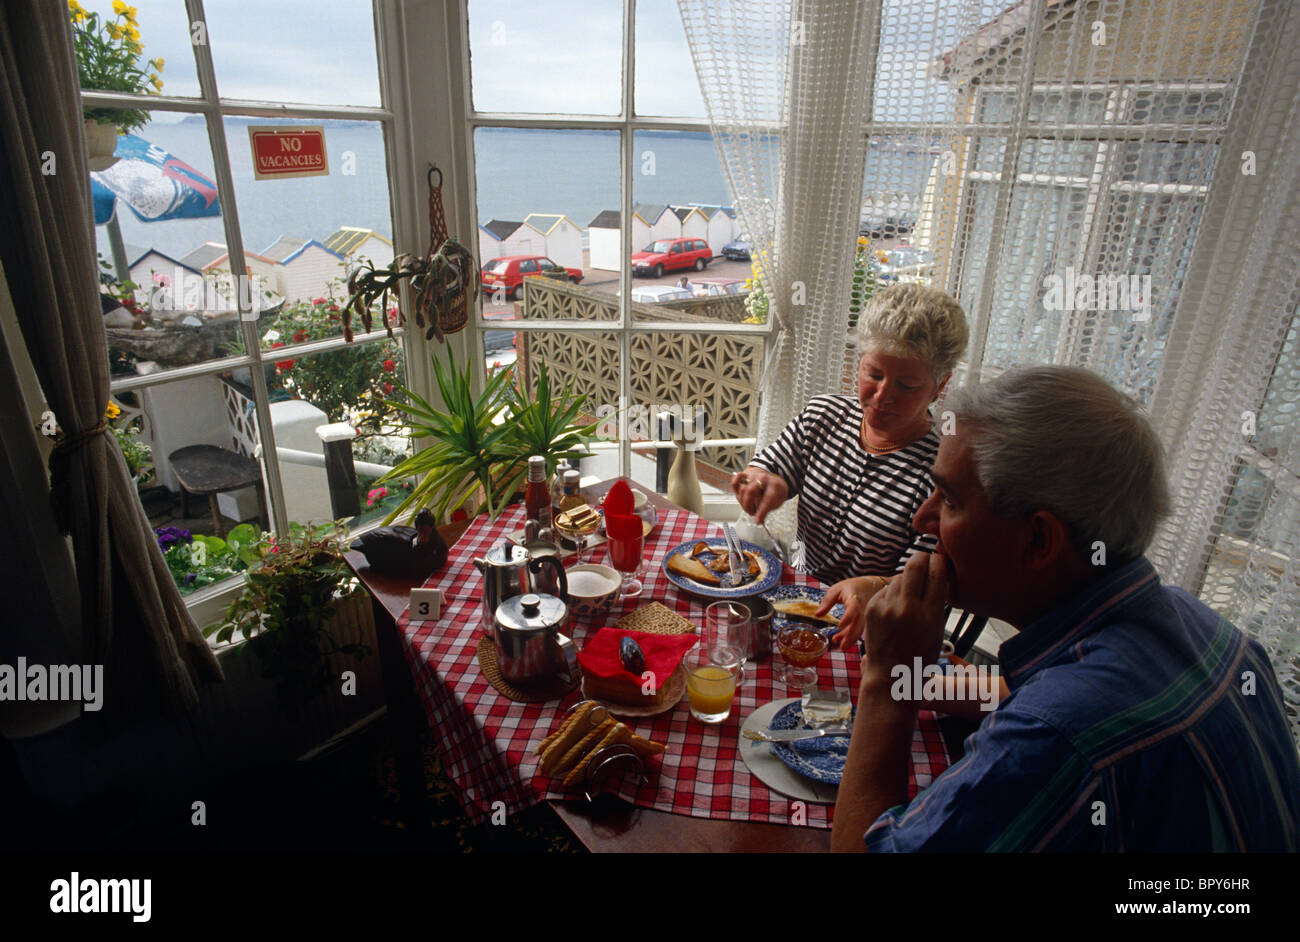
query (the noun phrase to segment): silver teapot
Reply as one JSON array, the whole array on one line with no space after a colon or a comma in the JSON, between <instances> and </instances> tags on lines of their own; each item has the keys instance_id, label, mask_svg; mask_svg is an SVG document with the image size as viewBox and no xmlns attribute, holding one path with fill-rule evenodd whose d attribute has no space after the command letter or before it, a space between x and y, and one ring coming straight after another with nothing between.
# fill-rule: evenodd
<instances>
[{"instance_id":1,"label":"silver teapot","mask_svg":"<svg viewBox=\"0 0 1300 942\"><path fill-rule=\"evenodd\" d=\"M483 623L485 627L492 627L498 607L508 599L531 592L567 596L567 578L562 564L556 556L534 555L527 549L505 540L489 550L483 558L475 558L471 561L483 576L482 600L483 604Z\"/></svg>"},{"instance_id":2,"label":"silver teapot","mask_svg":"<svg viewBox=\"0 0 1300 942\"><path fill-rule=\"evenodd\" d=\"M576 649L572 641L560 631L568 622L568 607L562 599L551 595L530 592L504 600L498 608L493 619L493 639L496 649L499 668L504 679L512 683L524 685L556 679L565 684L572 683L577 677Z\"/></svg>"}]
</instances>

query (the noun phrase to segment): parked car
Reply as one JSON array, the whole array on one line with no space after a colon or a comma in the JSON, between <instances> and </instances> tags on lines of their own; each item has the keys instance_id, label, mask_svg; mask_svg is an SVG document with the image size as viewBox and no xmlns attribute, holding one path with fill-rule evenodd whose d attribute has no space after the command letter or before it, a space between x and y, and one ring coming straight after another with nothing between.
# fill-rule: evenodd
<instances>
[{"instance_id":1,"label":"parked car","mask_svg":"<svg viewBox=\"0 0 1300 942\"><path fill-rule=\"evenodd\" d=\"M748 236L742 234L738 239L725 245L722 250L722 254L726 259L733 260L751 260L751 254L750 241Z\"/></svg>"},{"instance_id":2,"label":"parked car","mask_svg":"<svg viewBox=\"0 0 1300 942\"><path fill-rule=\"evenodd\" d=\"M544 256L530 255L518 255L492 259L482 266L481 282L484 292L490 295L501 288L509 300L522 299L524 277L546 274L555 274L562 270L567 273L568 280L576 285L584 278L584 272L580 269L561 266Z\"/></svg>"},{"instance_id":3,"label":"parked car","mask_svg":"<svg viewBox=\"0 0 1300 942\"><path fill-rule=\"evenodd\" d=\"M903 212L896 215L873 215L862 218L859 225L859 235L874 239L892 238L909 232L916 226L917 218L915 213Z\"/></svg>"},{"instance_id":4,"label":"parked car","mask_svg":"<svg viewBox=\"0 0 1300 942\"><path fill-rule=\"evenodd\" d=\"M662 285L653 285L633 289L631 293L631 301L645 303L660 303L678 300L691 300L694 296L691 291L674 286Z\"/></svg>"},{"instance_id":5,"label":"parked car","mask_svg":"<svg viewBox=\"0 0 1300 942\"><path fill-rule=\"evenodd\" d=\"M690 280L690 287L696 297L713 296L740 295L748 293L743 279L723 277L697 277Z\"/></svg>"},{"instance_id":6,"label":"parked car","mask_svg":"<svg viewBox=\"0 0 1300 942\"><path fill-rule=\"evenodd\" d=\"M657 240L646 246L643 250L632 255L633 275L652 275L660 278L666 270L692 268L701 272L712 258L712 251L703 239L678 238L678 239Z\"/></svg>"}]
</instances>

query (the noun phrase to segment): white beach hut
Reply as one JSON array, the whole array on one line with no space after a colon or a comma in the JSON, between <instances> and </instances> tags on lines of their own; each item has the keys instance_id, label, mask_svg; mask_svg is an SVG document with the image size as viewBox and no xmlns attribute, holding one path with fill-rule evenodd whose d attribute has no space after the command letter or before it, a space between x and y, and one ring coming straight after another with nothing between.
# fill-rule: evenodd
<instances>
[{"instance_id":1,"label":"white beach hut","mask_svg":"<svg viewBox=\"0 0 1300 942\"><path fill-rule=\"evenodd\" d=\"M681 223L676 214L665 204L651 204L641 203L634 206L633 230L632 234L634 250L639 250L652 241L662 239L673 239L681 237ZM644 235L638 239L638 220L645 225Z\"/></svg>"},{"instance_id":2,"label":"white beach hut","mask_svg":"<svg viewBox=\"0 0 1300 942\"><path fill-rule=\"evenodd\" d=\"M492 259L512 254L503 250L503 245L507 239L517 231L523 222L518 221L506 221L494 219L479 225L478 229L479 243L479 259L481 265Z\"/></svg>"},{"instance_id":3,"label":"white beach hut","mask_svg":"<svg viewBox=\"0 0 1300 942\"><path fill-rule=\"evenodd\" d=\"M545 240L545 249L542 253L561 266L583 268L581 228L568 217L562 214L534 214L527 215L523 223L542 232Z\"/></svg>"},{"instance_id":4,"label":"white beach hut","mask_svg":"<svg viewBox=\"0 0 1300 942\"><path fill-rule=\"evenodd\" d=\"M671 206L672 210L680 222L680 236L684 238L704 239L709 245L715 254L719 254L722 246L715 246L710 238L708 217L697 207L689 206Z\"/></svg>"},{"instance_id":5,"label":"white beach hut","mask_svg":"<svg viewBox=\"0 0 1300 942\"><path fill-rule=\"evenodd\" d=\"M199 270L151 248L129 265L129 278L136 285L135 296L138 303L147 304L156 311L181 309L178 302L182 302L187 287L193 288L195 282L201 283L202 275Z\"/></svg>"},{"instance_id":6,"label":"white beach hut","mask_svg":"<svg viewBox=\"0 0 1300 942\"><path fill-rule=\"evenodd\" d=\"M346 270L349 274L359 266L361 259L366 259L376 268L389 266L394 256L394 251L392 241L374 230L358 227L343 226L324 240L323 246L344 258Z\"/></svg>"},{"instance_id":7,"label":"white beach hut","mask_svg":"<svg viewBox=\"0 0 1300 942\"><path fill-rule=\"evenodd\" d=\"M281 272L282 294L289 303L329 295L333 280L346 279L345 262L341 255L325 247L322 243L314 239L308 241L280 263Z\"/></svg>"},{"instance_id":8,"label":"white beach hut","mask_svg":"<svg viewBox=\"0 0 1300 942\"><path fill-rule=\"evenodd\" d=\"M614 210L606 210L598 214L588 225L589 253L589 264L591 268L615 272L620 270L623 254L620 250L619 239L620 213Z\"/></svg>"},{"instance_id":9,"label":"white beach hut","mask_svg":"<svg viewBox=\"0 0 1300 942\"><path fill-rule=\"evenodd\" d=\"M721 255L723 247L737 238L739 233L734 231L737 227L734 215L729 213L726 208L716 205L698 205L694 207L707 219L707 233L706 240L714 255Z\"/></svg>"}]
</instances>

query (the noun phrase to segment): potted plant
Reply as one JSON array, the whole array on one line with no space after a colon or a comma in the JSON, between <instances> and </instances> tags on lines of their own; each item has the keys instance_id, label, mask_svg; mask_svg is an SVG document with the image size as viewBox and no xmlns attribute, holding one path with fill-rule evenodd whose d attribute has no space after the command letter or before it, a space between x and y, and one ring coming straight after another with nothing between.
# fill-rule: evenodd
<instances>
[{"instance_id":1,"label":"potted plant","mask_svg":"<svg viewBox=\"0 0 1300 942\"><path fill-rule=\"evenodd\" d=\"M524 483L529 455L544 455L551 473L560 459L586 457L596 424L574 425L587 397L572 397L567 386L558 397L553 395L545 369L539 371L535 396L530 397L515 380L514 364L491 375L481 396L473 396L468 369L459 370L449 354L450 365L445 368L435 357L433 364L438 387L449 412L443 413L403 386L410 402L390 401L392 407L410 416L405 426L416 438L432 438L435 442L410 456L374 483L385 484L416 476L420 481L384 522L390 523L406 512L428 506L440 520L477 498L472 512L497 516Z\"/></svg>"},{"instance_id":2,"label":"potted plant","mask_svg":"<svg viewBox=\"0 0 1300 942\"><path fill-rule=\"evenodd\" d=\"M228 642L238 630L247 641L239 653L252 652L260 660L263 678L274 680L281 705L291 716L297 716L310 699L324 692L333 679L328 660L334 654L349 654L359 660L370 652L365 644L338 644L328 628L337 602L361 590L343 556L346 546L346 531L339 522L306 528L294 522L287 536L264 537L253 550L257 560L247 573L245 591L229 606L223 621L206 628L204 634Z\"/></svg>"},{"instance_id":3,"label":"potted plant","mask_svg":"<svg viewBox=\"0 0 1300 942\"><path fill-rule=\"evenodd\" d=\"M159 94L162 88L161 72L165 63L162 58L144 60L135 8L119 0L113 0L113 20L101 20L99 14L87 11L75 0L68 0L80 88L143 94ZM91 170L103 170L112 165L118 136L144 126L150 119L149 112L141 109L106 108L86 108L83 113Z\"/></svg>"}]
</instances>

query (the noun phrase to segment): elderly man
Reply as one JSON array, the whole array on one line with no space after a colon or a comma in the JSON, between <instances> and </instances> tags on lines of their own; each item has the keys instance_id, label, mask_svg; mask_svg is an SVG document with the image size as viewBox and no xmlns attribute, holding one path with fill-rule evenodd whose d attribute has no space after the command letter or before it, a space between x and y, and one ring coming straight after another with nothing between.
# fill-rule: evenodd
<instances>
[{"instance_id":1,"label":"elderly man","mask_svg":"<svg viewBox=\"0 0 1300 942\"><path fill-rule=\"evenodd\" d=\"M943 438L933 470L936 490L915 515L915 529L939 536L937 553L912 557L902 574L872 600L867 614L866 649L855 726L835 813L832 847L837 850L1296 851L1300 810L1300 766L1274 673L1262 648L1187 592L1162 585L1143 554L1168 503L1158 438L1135 404L1081 368L1037 367L1010 371L992 382L953 393L944 407L955 412L956 433ZM936 659L945 602L1008 621L1020 631L1000 647L1000 669L1010 691L967 741L965 756L908 804L906 797L909 745L918 706L909 672Z\"/></svg>"}]
</instances>

